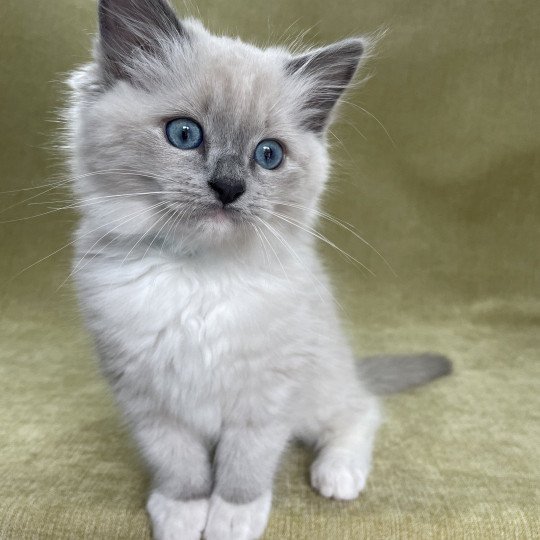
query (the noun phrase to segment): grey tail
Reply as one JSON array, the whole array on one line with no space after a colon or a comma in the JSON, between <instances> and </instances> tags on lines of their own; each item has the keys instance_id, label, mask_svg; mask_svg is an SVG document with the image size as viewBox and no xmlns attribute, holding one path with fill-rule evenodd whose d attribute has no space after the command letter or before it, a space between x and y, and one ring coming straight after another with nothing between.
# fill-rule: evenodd
<instances>
[{"instance_id":1,"label":"grey tail","mask_svg":"<svg viewBox=\"0 0 540 540\"><path fill-rule=\"evenodd\" d=\"M370 391L377 395L385 395L397 393L415 387L420 386L440 377L448 375L452 372L452 365L450 359L438 354L426 353L415 355L378 356L361 359L358 365L361 379Z\"/></svg>"}]
</instances>

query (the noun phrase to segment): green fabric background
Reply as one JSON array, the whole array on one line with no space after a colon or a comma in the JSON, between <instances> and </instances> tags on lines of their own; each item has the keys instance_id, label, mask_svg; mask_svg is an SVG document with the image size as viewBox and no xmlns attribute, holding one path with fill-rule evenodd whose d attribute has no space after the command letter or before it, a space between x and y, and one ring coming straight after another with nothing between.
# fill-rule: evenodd
<instances>
[{"instance_id":1,"label":"green fabric background","mask_svg":"<svg viewBox=\"0 0 540 540\"><path fill-rule=\"evenodd\" d=\"M296 448L289 453L279 477L267 539L452 538L539 538L539 362L540 285L538 233L540 228L539 149L539 40L540 6L537 1L347 0L336 4L318 0L197 2L200 15L212 30L238 34L261 43L290 40L309 27L306 43L321 43L387 26L389 30L368 70L375 76L343 107L342 122L332 130L336 168L324 208L356 226L389 260L398 277L367 247L338 227L323 227L327 235L373 270L375 276L357 270L332 251L324 250L334 275L352 338L360 354L388 351L437 350L453 357L456 374L429 387L387 400L387 422L380 434L373 473L363 496L354 503L329 502L316 496L307 485L308 453ZM30 218L52 207L44 202L65 197L56 190L36 197L42 190L7 192L37 186L61 175L61 160L54 148L58 133L55 109L63 104L62 74L87 58L91 34L95 28L95 4L89 0L1 0L0 12L0 320L0 539L145 538L149 531L143 505L147 480L93 361L93 355L79 321L69 284L57 289L68 273L69 246L19 275L22 270L68 243L76 216L66 211Z\"/></svg>"}]
</instances>

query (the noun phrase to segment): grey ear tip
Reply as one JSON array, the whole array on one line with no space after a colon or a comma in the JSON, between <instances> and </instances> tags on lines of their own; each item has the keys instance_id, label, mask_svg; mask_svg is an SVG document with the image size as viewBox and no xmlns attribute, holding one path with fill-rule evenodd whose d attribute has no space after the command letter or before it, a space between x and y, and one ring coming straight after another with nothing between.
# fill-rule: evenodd
<instances>
[{"instance_id":1,"label":"grey ear tip","mask_svg":"<svg viewBox=\"0 0 540 540\"><path fill-rule=\"evenodd\" d=\"M362 37L350 37L334 43L328 46L327 51L334 51L336 54L345 55L351 58L360 59L365 53L369 46L369 41Z\"/></svg>"},{"instance_id":2,"label":"grey ear tip","mask_svg":"<svg viewBox=\"0 0 540 540\"><path fill-rule=\"evenodd\" d=\"M368 40L362 37L355 37L350 39L349 41L353 47L355 47L360 55L364 53L368 46Z\"/></svg>"}]
</instances>

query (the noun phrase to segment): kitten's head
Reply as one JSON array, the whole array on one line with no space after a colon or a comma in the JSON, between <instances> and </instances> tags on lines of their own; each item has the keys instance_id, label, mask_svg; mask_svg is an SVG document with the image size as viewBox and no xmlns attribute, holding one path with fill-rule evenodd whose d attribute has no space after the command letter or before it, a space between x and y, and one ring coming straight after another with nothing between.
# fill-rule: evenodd
<instances>
[{"instance_id":1,"label":"kitten's head","mask_svg":"<svg viewBox=\"0 0 540 540\"><path fill-rule=\"evenodd\" d=\"M165 0L100 0L99 7L100 32L95 47L93 63L76 72L70 79L74 94L70 125L76 191L84 217L118 235L167 235L168 241L207 245L221 244L271 233L272 228L285 232L310 221L329 172L325 135L338 99L352 80L366 45L362 39L350 39L296 56L281 48L260 49L235 39L213 36L194 20L179 21Z\"/></svg>"}]
</instances>

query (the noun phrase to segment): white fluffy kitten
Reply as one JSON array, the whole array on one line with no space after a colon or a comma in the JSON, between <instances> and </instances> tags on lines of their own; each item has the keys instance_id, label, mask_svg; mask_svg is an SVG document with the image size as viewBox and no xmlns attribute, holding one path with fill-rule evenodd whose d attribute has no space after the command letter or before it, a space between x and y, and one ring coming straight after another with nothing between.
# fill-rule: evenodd
<instances>
[{"instance_id":1,"label":"white fluffy kitten","mask_svg":"<svg viewBox=\"0 0 540 540\"><path fill-rule=\"evenodd\" d=\"M147 506L155 538L173 540L250 540L262 536L270 513L273 477L286 444L294 437L310 443L318 451L311 469L311 485L325 497L354 500L363 488L370 468L373 440L381 418L376 393L394 391L425 382L448 371L448 361L437 356L357 362L341 328L328 282L308 230L313 226L328 170L326 132L336 102L353 77L367 44L361 39L350 39L296 56L281 47L262 50L235 39L210 35L197 21L179 21L163 0L101 0L99 7L100 31L93 62L72 74L73 100L68 119L75 193L82 215L76 238L75 277L83 315L95 341L101 363L154 481Z\"/></svg>"}]
</instances>

